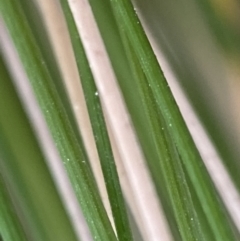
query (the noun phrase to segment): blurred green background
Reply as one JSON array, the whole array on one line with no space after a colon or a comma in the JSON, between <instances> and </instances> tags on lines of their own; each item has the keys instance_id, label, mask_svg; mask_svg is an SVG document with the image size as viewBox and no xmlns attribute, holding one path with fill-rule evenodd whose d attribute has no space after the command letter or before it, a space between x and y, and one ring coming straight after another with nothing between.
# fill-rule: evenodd
<instances>
[{"instance_id":1,"label":"blurred green background","mask_svg":"<svg viewBox=\"0 0 240 241\"><path fill-rule=\"evenodd\" d=\"M240 86L239 79L240 73L239 69L240 57L240 20L240 3L236 0L223 0L219 1L213 0L185 0L179 1L171 0L167 1L159 0L151 0L147 1L139 0L135 0L136 9L140 14L153 38L166 58L171 68L195 109L197 113L222 157L226 166L233 176L239 189L240 187L240 175L238 175L240 169L239 154L240 129L238 124L240 119L239 104L239 94Z\"/></svg>"}]
</instances>

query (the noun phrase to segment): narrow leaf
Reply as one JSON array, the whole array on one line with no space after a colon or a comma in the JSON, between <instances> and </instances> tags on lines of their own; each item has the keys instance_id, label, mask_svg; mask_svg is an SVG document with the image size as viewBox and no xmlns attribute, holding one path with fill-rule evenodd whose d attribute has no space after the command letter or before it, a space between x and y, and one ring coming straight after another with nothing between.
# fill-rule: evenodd
<instances>
[{"instance_id":1,"label":"narrow leaf","mask_svg":"<svg viewBox=\"0 0 240 241\"><path fill-rule=\"evenodd\" d=\"M147 84L149 84L154 96L157 105L167 125L166 129L175 143L180 156L186 168L186 170L195 189L206 216L215 236L217 240L234 240L234 235L231 227L226 217L218 200L218 196L207 173L205 168L202 164L202 161L189 133L171 93L171 92L155 57L137 16L130 1L115 0L111 2L114 14L119 24L119 30L122 36L127 36L135 53L139 60L142 70L146 77Z\"/></svg>"},{"instance_id":2,"label":"narrow leaf","mask_svg":"<svg viewBox=\"0 0 240 241\"><path fill-rule=\"evenodd\" d=\"M81 139L78 134L74 132L53 81L40 51L30 29L19 3L12 0L8 2L0 1L1 11L7 26L30 81L49 128L59 152L61 156L84 214L93 236L97 240L116 240L115 236L101 201L87 158Z\"/></svg>"},{"instance_id":3,"label":"narrow leaf","mask_svg":"<svg viewBox=\"0 0 240 241\"><path fill-rule=\"evenodd\" d=\"M78 32L75 23L68 5L66 0L62 0L61 2L64 11L68 26L75 55L82 84L89 113L97 148L101 163L102 169L104 176L109 198L116 227L117 233L119 240L132 240L132 237L123 197L115 164L113 155L109 139L103 114L98 91L96 86L81 42L80 37L78 37Z\"/></svg>"}]
</instances>

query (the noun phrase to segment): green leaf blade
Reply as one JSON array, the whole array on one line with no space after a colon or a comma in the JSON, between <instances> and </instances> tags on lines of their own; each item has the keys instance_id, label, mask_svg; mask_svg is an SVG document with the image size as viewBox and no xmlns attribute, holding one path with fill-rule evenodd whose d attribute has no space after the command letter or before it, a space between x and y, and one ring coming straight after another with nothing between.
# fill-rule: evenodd
<instances>
[{"instance_id":1,"label":"green leaf blade","mask_svg":"<svg viewBox=\"0 0 240 241\"><path fill-rule=\"evenodd\" d=\"M64 109L60 98L54 85L54 82L49 73L47 67L26 20L20 6L12 1L8 1L6 4L1 1L2 13L14 42L21 60L24 66L36 96L56 145L64 163L77 197L92 233L96 240L115 240L116 238L100 198L98 191L96 187L94 178L91 171L81 138L78 138L71 125L67 115ZM11 15L11 19L7 17Z\"/></svg>"},{"instance_id":2,"label":"green leaf blade","mask_svg":"<svg viewBox=\"0 0 240 241\"><path fill-rule=\"evenodd\" d=\"M141 67L147 79L148 84L150 85L157 105L162 114L167 126L168 131L176 144L177 149L182 159L188 174L197 194L209 223L217 240L234 240L235 237L232 231L231 225L226 221L226 217L218 200L216 191L208 175L197 150L184 122L166 81L151 48L149 43L133 8L130 1L120 1L116 0L111 2L114 14L119 25L119 30L123 36L127 35L134 51L140 62Z\"/></svg>"},{"instance_id":3,"label":"green leaf blade","mask_svg":"<svg viewBox=\"0 0 240 241\"><path fill-rule=\"evenodd\" d=\"M68 5L66 0L61 1L67 22L73 47L78 68L81 79L82 84L87 105L92 127L100 160L105 181L112 210L114 220L116 227L117 233L119 240L132 240L132 236L130 228L124 201L114 160L110 142L108 135L106 126L100 101L97 88L95 84L91 70L80 39L76 37L78 33L75 23Z\"/></svg>"}]
</instances>

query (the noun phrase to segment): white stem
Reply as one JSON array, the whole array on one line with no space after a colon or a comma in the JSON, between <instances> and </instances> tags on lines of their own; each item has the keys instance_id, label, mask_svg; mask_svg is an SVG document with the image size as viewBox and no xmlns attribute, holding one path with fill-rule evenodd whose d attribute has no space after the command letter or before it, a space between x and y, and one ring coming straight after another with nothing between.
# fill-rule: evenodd
<instances>
[{"instance_id":1,"label":"white stem","mask_svg":"<svg viewBox=\"0 0 240 241\"><path fill-rule=\"evenodd\" d=\"M72 12L88 58L98 89L100 98L106 112L107 117L122 160L125 171L131 186L132 191L135 198L141 220L144 225L145 233L145 240L149 240L156 241L160 239L165 241L172 240L170 234L166 221L160 206L159 201L147 168L140 148L134 132L132 126L129 116L122 97L119 88L110 62L98 29L90 6L87 0L68 0Z\"/></svg>"},{"instance_id":2,"label":"white stem","mask_svg":"<svg viewBox=\"0 0 240 241\"><path fill-rule=\"evenodd\" d=\"M71 103L78 127L83 139L94 175L106 210L113 227L115 229L111 210L103 175L98 154L88 113L80 78L77 67L76 61L74 55L68 30L59 2L56 0L36 0L40 10L49 35L56 59L58 63L69 98Z\"/></svg>"}]
</instances>

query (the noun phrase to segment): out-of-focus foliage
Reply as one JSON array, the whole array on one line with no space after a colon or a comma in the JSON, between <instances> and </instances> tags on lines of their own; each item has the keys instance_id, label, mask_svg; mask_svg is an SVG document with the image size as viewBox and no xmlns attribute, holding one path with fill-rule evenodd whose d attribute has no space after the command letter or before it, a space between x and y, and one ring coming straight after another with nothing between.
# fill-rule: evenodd
<instances>
[{"instance_id":1,"label":"out-of-focus foliage","mask_svg":"<svg viewBox=\"0 0 240 241\"><path fill-rule=\"evenodd\" d=\"M146 2L141 0L135 0L136 5L153 37L164 53L172 69L180 84L181 84L199 116L222 157L226 166L231 173L236 185L240 188L240 177L238 174L240 169L238 144L240 140L240 136L239 119L240 115L239 108L239 95L240 87L239 83L240 73L238 68L240 61L240 48L239 44L240 36L239 16L240 10L240 5L238 1L234 0L229 1L189 0L178 2L172 0L166 1L150 0L147 5Z\"/></svg>"}]
</instances>

